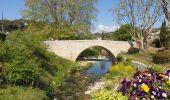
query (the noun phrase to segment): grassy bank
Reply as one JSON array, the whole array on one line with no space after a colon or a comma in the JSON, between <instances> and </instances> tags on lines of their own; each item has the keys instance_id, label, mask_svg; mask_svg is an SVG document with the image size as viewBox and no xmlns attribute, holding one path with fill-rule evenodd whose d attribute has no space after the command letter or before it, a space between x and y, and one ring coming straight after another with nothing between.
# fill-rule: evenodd
<instances>
[{"instance_id":1,"label":"grassy bank","mask_svg":"<svg viewBox=\"0 0 170 100\"><path fill-rule=\"evenodd\" d=\"M28 92L26 88L26 90L28 94L29 95L35 96L31 94L36 91L37 88L41 90L38 90L40 94L44 95L44 97L48 96L48 98L53 98L53 94L57 88L63 84L65 80L65 77L69 76L70 72L77 67L74 63L68 60L62 58L52 53L48 52L46 46L41 42L44 41L43 35L42 35L38 33L25 33L20 31L16 31L14 32L13 32L7 36L5 41L0 41L0 86L6 87L7 88L2 88L0 89L7 92L2 96L5 98L5 94L7 98L8 96L8 92L10 92L12 88L16 89L17 93L21 93L24 91L22 87L24 87L28 88ZM19 94L15 94L11 96L10 94L11 98L16 96L14 95L21 95ZM34 88L29 91L29 87L30 87Z\"/></svg>"},{"instance_id":2,"label":"grassy bank","mask_svg":"<svg viewBox=\"0 0 170 100\"><path fill-rule=\"evenodd\" d=\"M36 88L36 89L31 88L33 87L24 87L14 86L10 86L5 88L0 88L0 100L15 100L13 99L18 100L46 100L49 98L47 97L45 92L41 90Z\"/></svg>"}]
</instances>

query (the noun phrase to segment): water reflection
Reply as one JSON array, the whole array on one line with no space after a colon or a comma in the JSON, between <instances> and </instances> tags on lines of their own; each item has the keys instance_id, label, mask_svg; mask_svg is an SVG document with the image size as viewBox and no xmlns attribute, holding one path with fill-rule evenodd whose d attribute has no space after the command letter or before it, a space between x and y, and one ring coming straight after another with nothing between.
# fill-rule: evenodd
<instances>
[{"instance_id":1,"label":"water reflection","mask_svg":"<svg viewBox=\"0 0 170 100\"><path fill-rule=\"evenodd\" d=\"M101 75L108 72L110 67L111 67L112 63L112 60L103 60L105 61L100 61L96 63L93 64L92 67L91 67L87 70L87 74L90 74Z\"/></svg>"}]
</instances>

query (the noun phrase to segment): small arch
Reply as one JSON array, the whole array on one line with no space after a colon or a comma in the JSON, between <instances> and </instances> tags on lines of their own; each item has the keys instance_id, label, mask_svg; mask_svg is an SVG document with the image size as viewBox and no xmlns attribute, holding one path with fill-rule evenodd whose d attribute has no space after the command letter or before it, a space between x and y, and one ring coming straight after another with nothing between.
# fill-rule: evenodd
<instances>
[{"instance_id":1,"label":"small arch","mask_svg":"<svg viewBox=\"0 0 170 100\"><path fill-rule=\"evenodd\" d=\"M108 52L108 53L113 60L117 59L116 58L115 55L111 52L112 51L103 46L95 45L94 46L90 46L86 48L85 48L78 53L78 55L76 55L75 60L76 62L81 53L88 49L92 47L100 47Z\"/></svg>"}]
</instances>

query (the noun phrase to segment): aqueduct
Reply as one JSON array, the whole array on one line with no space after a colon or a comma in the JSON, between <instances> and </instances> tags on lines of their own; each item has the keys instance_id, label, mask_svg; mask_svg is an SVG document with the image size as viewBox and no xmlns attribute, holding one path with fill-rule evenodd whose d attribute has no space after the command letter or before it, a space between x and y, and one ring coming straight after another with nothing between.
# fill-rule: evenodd
<instances>
[{"instance_id":1,"label":"aqueduct","mask_svg":"<svg viewBox=\"0 0 170 100\"><path fill-rule=\"evenodd\" d=\"M88 48L90 47L97 46L103 47L103 48L107 50L111 53L116 57L119 53L123 51L126 52L127 52L130 47L129 43L124 41L119 41L103 40L56 40L54 41L45 41L45 44L47 44L48 48L49 51L53 52L57 55L70 60L72 61L76 61L77 58L80 54L82 52Z\"/></svg>"}]
</instances>

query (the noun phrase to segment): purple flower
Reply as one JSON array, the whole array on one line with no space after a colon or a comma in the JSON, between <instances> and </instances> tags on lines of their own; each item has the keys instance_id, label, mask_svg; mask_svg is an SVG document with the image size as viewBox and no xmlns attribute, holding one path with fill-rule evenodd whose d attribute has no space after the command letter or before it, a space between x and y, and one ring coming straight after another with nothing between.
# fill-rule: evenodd
<instances>
[{"instance_id":1,"label":"purple flower","mask_svg":"<svg viewBox=\"0 0 170 100\"><path fill-rule=\"evenodd\" d=\"M150 94L156 96L157 92L157 89L153 87L151 87L150 90Z\"/></svg>"},{"instance_id":2,"label":"purple flower","mask_svg":"<svg viewBox=\"0 0 170 100\"><path fill-rule=\"evenodd\" d=\"M170 70L166 71L165 70L165 75L169 77L170 77Z\"/></svg>"},{"instance_id":3,"label":"purple flower","mask_svg":"<svg viewBox=\"0 0 170 100\"><path fill-rule=\"evenodd\" d=\"M126 91L126 87L122 86L119 91L124 95L125 95Z\"/></svg>"},{"instance_id":4,"label":"purple flower","mask_svg":"<svg viewBox=\"0 0 170 100\"><path fill-rule=\"evenodd\" d=\"M127 82L126 78L122 80L124 81L121 82L122 85L125 85Z\"/></svg>"},{"instance_id":5,"label":"purple flower","mask_svg":"<svg viewBox=\"0 0 170 100\"><path fill-rule=\"evenodd\" d=\"M142 72L138 71L134 74L134 78L140 79L139 78L141 77L141 73Z\"/></svg>"},{"instance_id":6,"label":"purple flower","mask_svg":"<svg viewBox=\"0 0 170 100\"><path fill-rule=\"evenodd\" d=\"M144 85L145 84L148 84L150 82L147 80L143 80Z\"/></svg>"},{"instance_id":7,"label":"purple flower","mask_svg":"<svg viewBox=\"0 0 170 100\"><path fill-rule=\"evenodd\" d=\"M129 89L131 85L131 82L129 80L126 84L126 87Z\"/></svg>"}]
</instances>

